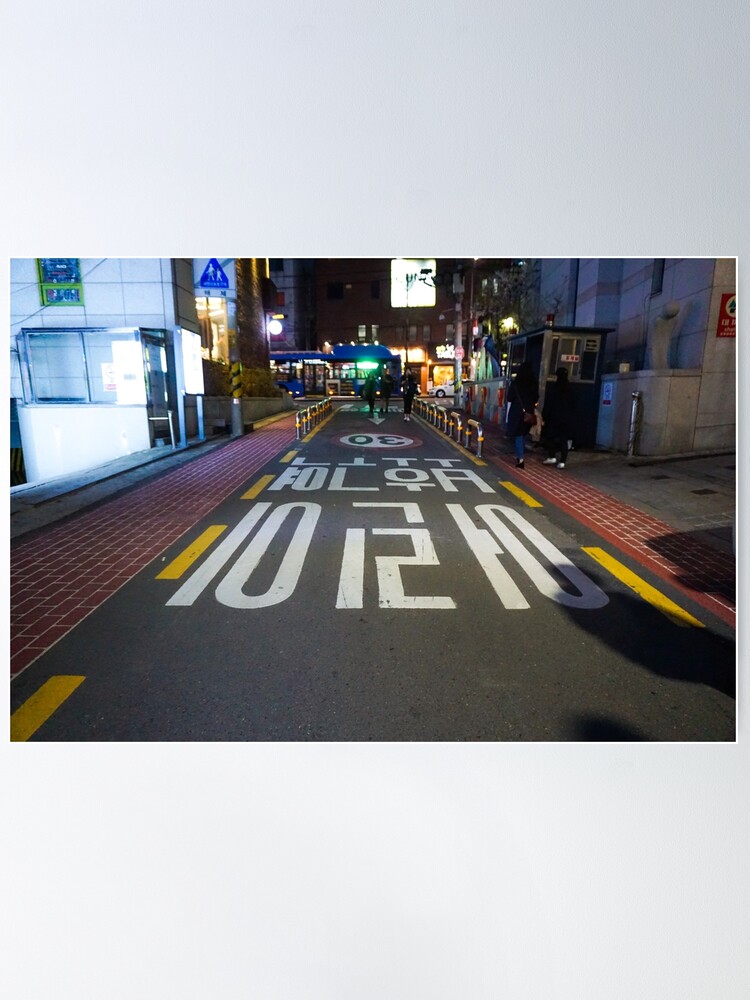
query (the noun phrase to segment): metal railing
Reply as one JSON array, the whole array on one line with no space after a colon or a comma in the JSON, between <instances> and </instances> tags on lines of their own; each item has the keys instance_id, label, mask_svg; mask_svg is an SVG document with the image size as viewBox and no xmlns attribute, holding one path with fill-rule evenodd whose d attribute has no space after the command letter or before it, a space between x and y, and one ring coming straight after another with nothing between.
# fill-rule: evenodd
<instances>
[{"instance_id":1,"label":"metal railing","mask_svg":"<svg viewBox=\"0 0 750 1000\"><path fill-rule=\"evenodd\" d=\"M470 451L472 446L472 438L476 441L476 457L481 458L484 439L482 424L473 418L468 418L464 424L464 419L460 412L453 410L449 411L445 408L424 400L418 398L414 399L414 409L417 414L440 429L453 440L455 431L455 440Z\"/></svg>"},{"instance_id":2,"label":"metal railing","mask_svg":"<svg viewBox=\"0 0 750 1000\"><path fill-rule=\"evenodd\" d=\"M332 411L332 403L330 398L325 398L297 411L295 417L296 437L299 439L322 420L325 415Z\"/></svg>"}]
</instances>

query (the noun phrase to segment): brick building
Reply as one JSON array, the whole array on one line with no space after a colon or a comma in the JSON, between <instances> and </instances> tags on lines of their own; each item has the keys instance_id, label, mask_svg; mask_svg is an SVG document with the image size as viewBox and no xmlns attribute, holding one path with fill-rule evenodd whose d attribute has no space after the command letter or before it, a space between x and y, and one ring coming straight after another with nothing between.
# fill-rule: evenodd
<instances>
[{"instance_id":1,"label":"brick building","mask_svg":"<svg viewBox=\"0 0 750 1000\"><path fill-rule=\"evenodd\" d=\"M411 259L405 270L410 275L406 283L396 282L396 298L392 299L392 262L390 258L316 259L314 268L317 348L323 350L338 343L380 343L401 354L403 363L416 372L423 392L433 383L440 384L453 379L457 297L454 293L454 274L467 263L453 259ZM463 305L462 340L466 345L467 311Z\"/></svg>"}]
</instances>

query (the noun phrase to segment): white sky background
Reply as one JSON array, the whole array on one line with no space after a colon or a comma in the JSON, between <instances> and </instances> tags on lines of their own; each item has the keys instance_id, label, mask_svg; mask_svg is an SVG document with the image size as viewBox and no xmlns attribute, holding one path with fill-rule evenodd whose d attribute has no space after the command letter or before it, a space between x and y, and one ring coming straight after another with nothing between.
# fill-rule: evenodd
<instances>
[{"instance_id":1,"label":"white sky background","mask_svg":"<svg viewBox=\"0 0 750 1000\"><path fill-rule=\"evenodd\" d=\"M718 1000L746 1000L748 982L748 729L743 712L738 745L222 745L3 745L4 855L1 985L16 1000L260 998L264 1000ZM314 9L289 0L128 4L37 1L2 14L7 53L2 62L2 314L7 329L8 256L715 256L740 256L740 339L747 314L744 256L748 248L746 5L622 1L521 4L320 0ZM741 351L739 455L746 435L747 357ZM747 641L740 631L740 706L748 706Z\"/></svg>"}]
</instances>

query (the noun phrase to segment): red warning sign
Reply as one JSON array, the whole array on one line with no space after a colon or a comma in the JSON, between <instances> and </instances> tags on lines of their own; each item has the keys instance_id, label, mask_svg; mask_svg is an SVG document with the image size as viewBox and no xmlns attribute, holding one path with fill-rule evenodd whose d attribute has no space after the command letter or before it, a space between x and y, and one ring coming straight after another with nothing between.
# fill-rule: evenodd
<instances>
[{"instance_id":1,"label":"red warning sign","mask_svg":"<svg viewBox=\"0 0 750 1000\"><path fill-rule=\"evenodd\" d=\"M736 293L722 294L721 304L717 329L717 337L736 337Z\"/></svg>"}]
</instances>

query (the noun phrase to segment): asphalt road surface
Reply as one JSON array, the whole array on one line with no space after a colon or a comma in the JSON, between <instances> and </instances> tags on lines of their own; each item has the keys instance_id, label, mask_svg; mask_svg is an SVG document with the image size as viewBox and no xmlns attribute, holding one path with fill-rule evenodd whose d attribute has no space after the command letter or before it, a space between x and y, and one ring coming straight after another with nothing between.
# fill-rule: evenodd
<instances>
[{"instance_id":1,"label":"asphalt road surface","mask_svg":"<svg viewBox=\"0 0 750 1000\"><path fill-rule=\"evenodd\" d=\"M24 705L49 682L67 684L65 695L29 739L58 741L243 740L387 741L730 740L735 739L735 647L732 629L602 541L587 527L550 505L539 506L491 465L483 462L416 417L407 423L400 412L371 417L359 402L342 406L291 451L285 450L16 678L11 689L12 710Z\"/></svg>"}]
</instances>

